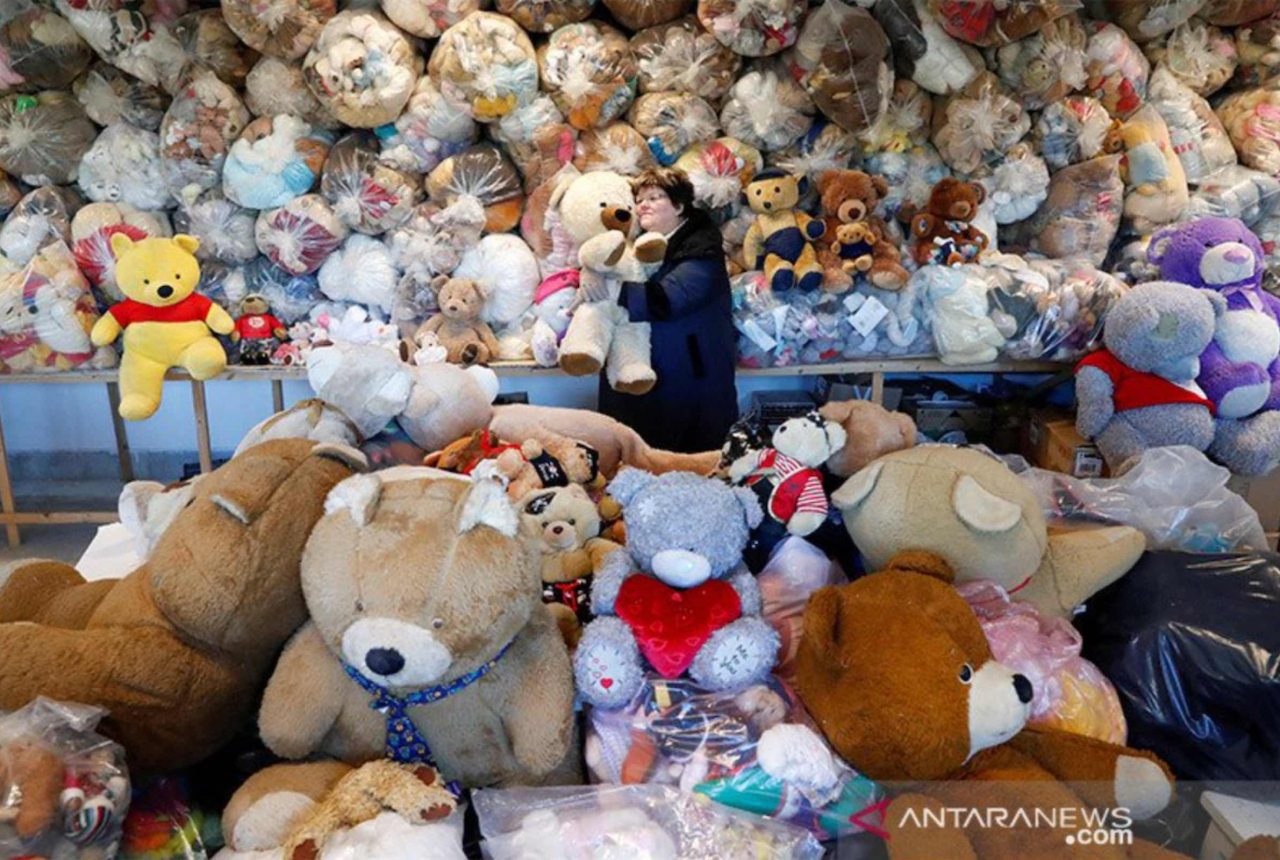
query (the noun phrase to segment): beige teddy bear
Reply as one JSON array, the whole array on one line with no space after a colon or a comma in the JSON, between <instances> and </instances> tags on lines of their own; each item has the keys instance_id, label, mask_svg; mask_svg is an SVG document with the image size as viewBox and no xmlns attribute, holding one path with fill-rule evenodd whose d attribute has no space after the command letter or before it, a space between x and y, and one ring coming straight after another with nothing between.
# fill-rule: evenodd
<instances>
[{"instance_id":1,"label":"beige teddy bear","mask_svg":"<svg viewBox=\"0 0 1280 860\"><path fill-rule=\"evenodd\" d=\"M499 344L489 325L481 320L485 296L476 281L448 277L440 274L430 284L437 294L440 311L420 326L414 336L415 343L429 334L435 334L441 346L446 349L448 362L465 365L486 364L499 353Z\"/></svg>"}]
</instances>

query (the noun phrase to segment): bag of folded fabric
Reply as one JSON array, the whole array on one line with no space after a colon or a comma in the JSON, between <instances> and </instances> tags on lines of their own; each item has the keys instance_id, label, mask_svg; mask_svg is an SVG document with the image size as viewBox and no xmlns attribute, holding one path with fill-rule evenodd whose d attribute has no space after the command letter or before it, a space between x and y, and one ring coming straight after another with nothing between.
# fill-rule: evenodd
<instances>
[{"instance_id":1,"label":"bag of folded fabric","mask_svg":"<svg viewBox=\"0 0 1280 860\"><path fill-rule=\"evenodd\" d=\"M306 84L301 61L283 59L264 55L254 64L245 81L245 105L254 117L291 115L310 123L313 127L335 131L343 126L315 96Z\"/></svg>"},{"instance_id":2,"label":"bag of folded fabric","mask_svg":"<svg viewBox=\"0 0 1280 860\"><path fill-rule=\"evenodd\" d=\"M747 57L761 57L776 54L796 43L808 3L798 0L698 0L697 17L704 28L737 54Z\"/></svg>"},{"instance_id":3,"label":"bag of folded fabric","mask_svg":"<svg viewBox=\"0 0 1280 860\"><path fill-rule=\"evenodd\" d=\"M249 124L230 150L223 167L223 190L228 199L244 207L258 210L276 208L299 196L310 192L316 185L333 140L329 132L312 128L309 123L292 116L282 115L274 117L260 117Z\"/></svg>"},{"instance_id":4,"label":"bag of folded fabric","mask_svg":"<svg viewBox=\"0 0 1280 860\"><path fill-rule=\"evenodd\" d=\"M154 0L54 0L53 5L101 59L150 85L159 87L171 95L179 90L192 70L190 58L173 32L177 17L186 11L186 4L161 2Z\"/></svg>"},{"instance_id":5,"label":"bag of folded fabric","mask_svg":"<svg viewBox=\"0 0 1280 860\"><path fill-rule=\"evenodd\" d=\"M320 192L347 228L371 235L378 235L404 222L422 197L421 180L417 175L397 169L382 160L380 143L374 133L358 130L340 138L330 149L321 174Z\"/></svg>"},{"instance_id":6,"label":"bag of folded fabric","mask_svg":"<svg viewBox=\"0 0 1280 860\"><path fill-rule=\"evenodd\" d=\"M394 122L406 106L423 71L423 59L408 36L379 12L361 9L347 9L329 20L303 62L304 77L313 94L332 115L344 124L359 128L373 128Z\"/></svg>"},{"instance_id":7,"label":"bag of folded fabric","mask_svg":"<svg viewBox=\"0 0 1280 860\"><path fill-rule=\"evenodd\" d=\"M490 136L501 145L522 176L526 193L531 193L575 158L579 131L565 121L559 110L549 96L540 96L527 105L518 108L490 126ZM445 157L454 154L466 145L445 153Z\"/></svg>"},{"instance_id":8,"label":"bag of folded fabric","mask_svg":"<svg viewBox=\"0 0 1280 860\"><path fill-rule=\"evenodd\" d=\"M528 35L511 18L491 12L474 11L444 32L431 54L428 69L446 97L465 106L475 120L484 123L494 122L537 97L539 85L539 66L537 56Z\"/></svg>"},{"instance_id":9,"label":"bag of folded fabric","mask_svg":"<svg viewBox=\"0 0 1280 860\"><path fill-rule=\"evenodd\" d=\"M627 176L634 176L657 165L643 135L628 123L620 120L600 129L591 129L578 134L572 165L581 172L605 170Z\"/></svg>"},{"instance_id":10,"label":"bag of folded fabric","mask_svg":"<svg viewBox=\"0 0 1280 860\"><path fill-rule=\"evenodd\" d=\"M34 190L22 197L6 218L0 229L0 255L17 265L25 265L45 247L59 242L69 245L71 240L70 226L73 215L86 202L74 188L67 186L45 186Z\"/></svg>"},{"instance_id":11,"label":"bag of folded fabric","mask_svg":"<svg viewBox=\"0 0 1280 860\"><path fill-rule=\"evenodd\" d=\"M703 98L685 93L664 92L647 94L639 97L631 107L628 117L630 124L646 139L646 143L658 164L668 168L691 146L712 142L719 134L719 120L714 109Z\"/></svg>"},{"instance_id":12,"label":"bag of folded fabric","mask_svg":"<svg viewBox=\"0 0 1280 860\"><path fill-rule=\"evenodd\" d=\"M982 47L992 47L1007 44L1033 35L1048 23L1083 8L1083 0L1009 0L1005 2L974 2L970 0L929 0L929 7L938 22L948 34L965 42Z\"/></svg>"},{"instance_id":13,"label":"bag of folded fabric","mask_svg":"<svg viewBox=\"0 0 1280 860\"><path fill-rule=\"evenodd\" d=\"M731 89L720 114L720 122L725 134L764 152L782 149L791 145L806 134L813 122L817 109L811 97L791 75L785 62L776 60L756 61L739 79Z\"/></svg>"},{"instance_id":14,"label":"bag of folded fabric","mask_svg":"<svg viewBox=\"0 0 1280 860\"><path fill-rule=\"evenodd\" d=\"M1148 90L1148 99L1166 122L1174 150L1181 162L1188 181L1195 184L1216 172L1237 163L1237 154L1231 139L1219 118L1207 101L1183 83L1166 67L1158 66L1152 74Z\"/></svg>"},{"instance_id":15,"label":"bag of folded fabric","mask_svg":"<svg viewBox=\"0 0 1280 860\"><path fill-rule=\"evenodd\" d=\"M249 123L250 115L234 89L223 82L211 71L203 70L196 73L175 96L162 122L159 134L162 160L170 192L181 202L193 201L203 190L222 186L222 168L231 145Z\"/></svg>"},{"instance_id":16,"label":"bag of folded fabric","mask_svg":"<svg viewBox=\"0 0 1280 860\"><path fill-rule=\"evenodd\" d=\"M640 30L631 38L631 48L637 60L639 93L684 92L704 98L714 105L719 104L736 80L742 62L741 57L702 28L695 17L687 16L670 22Z\"/></svg>"},{"instance_id":17,"label":"bag of folded fabric","mask_svg":"<svg viewBox=\"0 0 1280 860\"><path fill-rule=\"evenodd\" d=\"M76 211L71 223L72 250L77 264L92 286L107 298L109 305L126 299L116 280L116 265L115 255L111 248L111 237L120 232L135 242L152 237L170 237L173 229L165 212L147 212L139 210L126 203L91 203Z\"/></svg>"},{"instance_id":18,"label":"bag of folded fabric","mask_svg":"<svg viewBox=\"0 0 1280 860\"><path fill-rule=\"evenodd\" d=\"M427 177L425 185L429 199L438 206L446 207L464 198L471 198L480 202L485 211L485 231L491 233L503 233L515 228L519 223L524 203L523 183L517 169L496 145L481 143L447 159L434 169Z\"/></svg>"},{"instance_id":19,"label":"bag of folded fabric","mask_svg":"<svg viewBox=\"0 0 1280 860\"><path fill-rule=\"evenodd\" d=\"M12 94L0 100L0 169L31 186L70 184L76 180L81 160L97 138L97 130L74 97L68 92L46 91L36 94Z\"/></svg>"},{"instance_id":20,"label":"bag of folded fabric","mask_svg":"<svg viewBox=\"0 0 1280 860\"><path fill-rule=\"evenodd\" d=\"M291 200L282 207L258 213L255 225L255 238L258 250L280 268L294 276L314 274L347 237L351 231L320 194L308 194Z\"/></svg>"},{"instance_id":21,"label":"bag of folded fabric","mask_svg":"<svg viewBox=\"0 0 1280 860\"><path fill-rule=\"evenodd\" d=\"M405 111L391 124L375 129L381 144L381 161L406 174L425 174L434 169L440 162L478 142L480 129L464 105L446 98L429 74L419 79ZM545 120L546 116L528 118L535 121Z\"/></svg>"},{"instance_id":22,"label":"bag of folded fabric","mask_svg":"<svg viewBox=\"0 0 1280 860\"><path fill-rule=\"evenodd\" d=\"M580 130L602 127L623 116L635 96L638 76L636 61L628 39L618 30L601 22L588 21L559 27L537 51L539 76L542 84L570 125Z\"/></svg>"},{"instance_id":23,"label":"bag of folded fabric","mask_svg":"<svg viewBox=\"0 0 1280 860\"><path fill-rule=\"evenodd\" d=\"M93 58L92 51L67 20L51 9L37 6L11 14L0 10L0 95L13 92L32 93L42 90L66 90L84 72Z\"/></svg>"},{"instance_id":24,"label":"bag of folded fabric","mask_svg":"<svg viewBox=\"0 0 1280 860\"><path fill-rule=\"evenodd\" d=\"M982 73L961 91L937 100L933 116L932 141L945 162L958 173L972 174L984 167L990 168L999 164L1031 128L1031 119L1021 102L1008 91L993 73Z\"/></svg>"},{"instance_id":25,"label":"bag of folded fabric","mask_svg":"<svg viewBox=\"0 0 1280 860\"><path fill-rule=\"evenodd\" d=\"M889 58L889 40L881 26L868 11L837 0L828 0L808 14L795 45L784 54L792 74L806 90L823 114L846 130L857 133L874 124L887 108L892 92L893 73Z\"/></svg>"},{"instance_id":26,"label":"bag of folded fabric","mask_svg":"<svg viewBox=\"0 0 1280 860\"><path fill-rule=\"evenodd\" d=\"M77 79L71 88L90 119L101 127L121 123L152 132L157 131L170 103L170 97L162 90L139 80L100 60L92 66L85 75Z\"/></svg>"},{"instance_id":27,"label":"bag of folded fabric","mask_svg":"<svg viewBox=\"0 0 1280 860\"><path fill-rule=\"evenodd\" d=\"M194 236L200 243L194 255L202 262L216 262L234 266L244 265L259 255L254 232L258 213L229 200L220 189L211 189L204 192L192 202L181 206L173 212L172 220L175 232Z\"/></svg>"},{"instance_id":28,"label":"bag of folded fabric","mask_svg":"<svg viewBox=\"0 0 1280 860\"><path fill-rule=\"evenodd\" d=\"M326 23L335 16L337 5L336 0L221 0L221 10L228 26L245 44L264 55L289 60L300 59L314 45Z\"/></svg>"}]
</instances>

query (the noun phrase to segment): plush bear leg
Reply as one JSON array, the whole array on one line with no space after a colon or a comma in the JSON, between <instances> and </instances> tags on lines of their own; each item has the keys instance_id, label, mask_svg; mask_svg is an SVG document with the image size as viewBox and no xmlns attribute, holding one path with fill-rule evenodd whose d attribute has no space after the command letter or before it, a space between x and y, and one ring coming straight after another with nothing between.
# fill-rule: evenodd
<instances>
[{"instance_id":1,"label":"plush bear leg","mask_svg":"<svg viewBox=\"0 0 1280 860\"><path fill-rule=\"evenodd\" d=\"M811 244L805 244L794 267L798 288L804 292L812 292L819 289L822 285L824 273L821 265Z\"/></svg>"},{"instance_id":2,"label":"plush bear leg","mask_svg":"<svg viewBox=\"0 0 1280 860\"><path fill-rule=\"evenodd\" d=\"M1150 445L1138 431L1122 418L1113 417L1095 440L1098 447L1114 476L1122 475L1136 464L1137 460Z\"/></svg>"},{"instance_id":3,"label":"plush bear leg","mask_svg":"<svg viewBox=\"0 0 1280 860\"><path fill-rule=\"evenodd\" d=\"M795 285L795 273L791 262L775 254L771 253L766 255L764 265L764 273L772 291L777 292L787 292Z\"/></svg>"},{"instance_id":4,"label":"plush bear leg","mask_svg":"<svg viewBox=\"0 0 1280 860\"><path fill-rule=\"evenodd\" d=\"M775 662L780 645L778 634L770 624L757 617L744 617L739 619L715 632L702 647L689 669L690 676L705 688L712 690L728 690L746 686L766 678Z\"/></svg>"},{"instance_id":5,"label":"plush bear leg","mask_svg":"<svg viewBox=\"0 0 1280 860\"><path fill-rule=\"evenodd\" d=\"M318 803L340 779L352 771L350 766L335 760L310 763L274 765L252 775L233 795L222 814L222 829L228 847L237 852L262 851L279 848L295 828L301 824Z\"/></svg>"},{"instance_id":6,"label":"plush bear leg","mask_svg":"<svg viewBox=\"0 0 1280 860\"><path fill-rule=\"evenodd\" d=\"M559 366L569 375L582 376L597 374L604 366L613 338L613 317L610 306L606 303L587 303L576 309L560 348Z\"/></svg>"},{"instance_id":7,"label":"plush bear leg","mask_svg":"<svg viewBox=\"0 0 1280 860\"><path fill-rule=\"evenodd\" d=\"M1232 860L1280 860L1280 836L1263 836L1252 837L1240 845L1233 855Z\"/></svg>"},{"instance_id":8,"label":"plush bear leg","mask_svg":"<svg viewBox=\"0 0 1280 860\"><path fill-rule=\"evenodd\" d=\"M630 628L619 618L608 616L597 618L585 627L574 660L574 671L579 695L592 704L609 710L624 706L640 690L644 679L644 670L638 645Z\"/></svg>"},{"instance_id":9,"label":"plush bear leg","mask_svg":"<svg viewBox=\"0 0 1280 860\"><path fill-rule=\"evenodd\" d=\"M116 584L114 580L88 584L72 566L60 562L28 559L13 563L0 570L0 624L27 621L74 629L81 629L104 596Z\"/></svg>"},{"instance_id":10,"label":"plush bear leg","mask_svg":"<svg viewBox=\"0 0 1280 860\"><path fill-rule=\"evenodd\" d=\"M1268 368L1268 372L1271 379L1271 387L1269 396L1262 410L1280 410L1280 357Z\"/></svg>"},{"instance_id":11,"label":"plush bear leg","mask_svg":"<svg viewBox=\"0 0 1280 860\"><path fill-rule=\"evenodd\" d=\"M215 377L226 368L226 353L216 339L208 337L198 340L185 349L180 358L180 365L187 370L194 380L205 380Z\"/></svg>"},{"instance_id":12,"label":"plush bear leg","mask_svg":"<svg viewBox=\"0 0 1280 860\"><path fill-rule=\"evenodd\" d=\"M650 363L651 355L650 325L646 323L633 323L623 321L616 326L612 344L606 364L607 374L611 387L620 392L636 395L648 393L656 383L656 374Z\"/></svg>"},{"instance_id":13,"label":"plush bear leg","mask_svg":"<svg viewBox=\"0 0 1280 860\"><path fill-rule=\"evenodd\" d=\"M919 794L903 794L894 799L883 814L883 828L887 834L889 860L977 860L977 854L962 829L950 827L921 827L917 822L946 820L944 805L936 799Z\"/></svg>"},{"instance_id":14,"label":"plush bear leg","mask_svg":"<svg viewBox=\"0 0 1280 860\"><path fill-rule=\"evenodd\" d=\"M1252 477L1264 475L1280 464L1280 411L1267 411L1243 420L1235 421L1222 419L1216 422L1214 440L1209 449L1210 455L1237 474Z\"/></svg>"},{"instance_id":15,"label":"plush bear leg","mask_svg":"<svg viewBox=\"0 0 1280 860\"><path fill-rule=\"evenodd\" d=\"M126 348L121 362L120 375L121 400L118 412L125 420L140 421L150 417L159 408L165 372L169 369L164 363L158 362Z\"/></svg>"}]
</instances>

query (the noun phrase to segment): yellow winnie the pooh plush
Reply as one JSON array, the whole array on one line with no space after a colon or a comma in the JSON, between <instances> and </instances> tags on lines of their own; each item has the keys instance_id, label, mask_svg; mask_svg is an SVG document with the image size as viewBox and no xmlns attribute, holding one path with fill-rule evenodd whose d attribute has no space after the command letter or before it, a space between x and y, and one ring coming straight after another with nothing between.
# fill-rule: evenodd
<instances>
[{"instance_id":1,"label":"yellow winnie the pooh plush","mask_svg":"<svg viewBox=\"0 0 1280 860\"><path fill-rule=\"evenodd\" d=\"M119 286L127 298L104 313L90 333L95 346L110 344L124 331L124 352L120 373L121 402L118 413L127 420L140 421L150 417L160 406L164 374L172 366L184 367L196 381L212 378L225 368L227 360L223 346L209 333L231 334L235 323L227 312L207 298L194 292L201 275L194 253L200 245L196 238L182 234L170 238L149 238L136 242L120 232L111 238Z\"/></svg>"}]
</instances>

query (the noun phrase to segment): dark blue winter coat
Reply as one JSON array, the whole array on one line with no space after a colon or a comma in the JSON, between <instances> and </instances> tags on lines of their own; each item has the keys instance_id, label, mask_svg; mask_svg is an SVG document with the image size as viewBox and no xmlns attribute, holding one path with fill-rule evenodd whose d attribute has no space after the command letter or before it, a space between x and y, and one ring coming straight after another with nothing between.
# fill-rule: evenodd
<instances>
[{"instance_id":1,"label":"dark blue winter coat","mask_svg":"<svg viewBox=\"0 0 1280 860\"><path fill-rule=\"evenodd\" d=\"M663 264L648 283L624 283L619 303L628 310L632 322L649 322L652 330L652 363L657 375L656 385L648 394L637 396L615 392L601 373L599 410L634 428L650 445L683 453L719 449L738 414L735 368L736 331L733 324L731 294L720 230L703 211L694 209L669 240Z\"/></svg>"}]
</instances>

